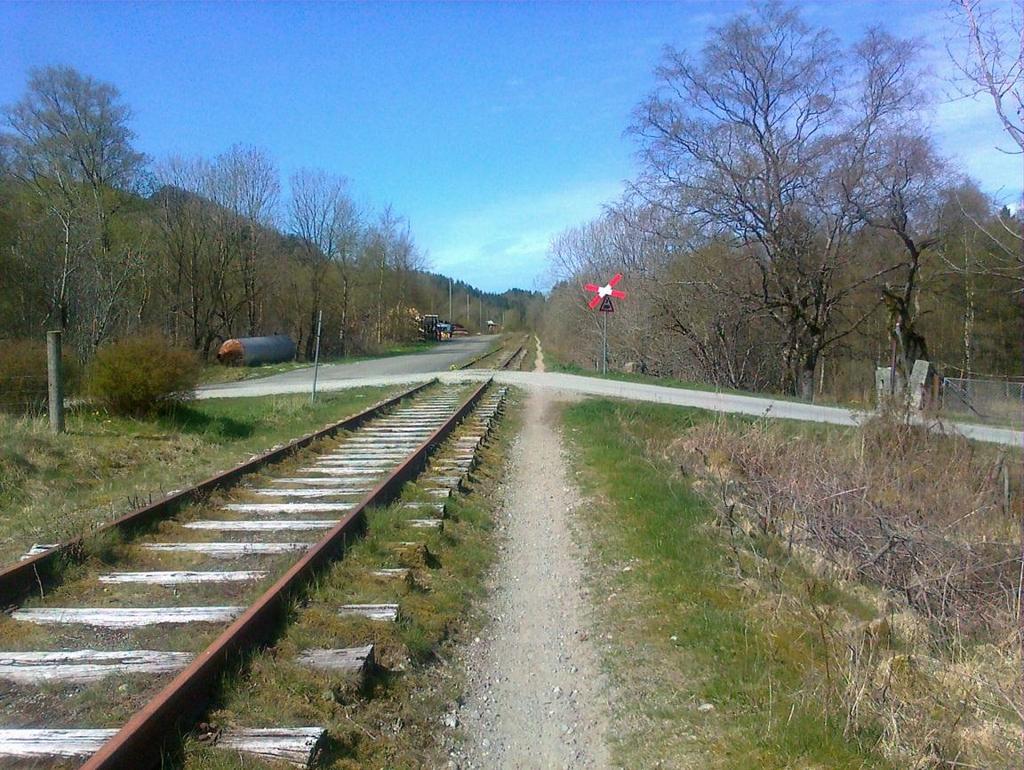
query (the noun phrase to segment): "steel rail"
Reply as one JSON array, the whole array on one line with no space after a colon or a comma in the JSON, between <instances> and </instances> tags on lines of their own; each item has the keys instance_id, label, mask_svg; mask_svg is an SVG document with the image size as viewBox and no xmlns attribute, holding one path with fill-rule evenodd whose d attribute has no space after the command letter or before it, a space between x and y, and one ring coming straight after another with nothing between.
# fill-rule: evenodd
<instances>
[{"instance_id":1,"label":"steel rail","mask_svg":"<svg viewBox=\"0 0 1024 770\"><path fill-rule=\"evenodd\" d=\"M171 733L201 714L220 677L230 662L247 651L269 643L277 633L288 599L323 567L343 552L348 536L361 530L365 522L365 510L371 507L388 504L400 495L402 486L425 469L427 458L435 446L445 439L472 409L492 380L490 378L472 392L454 413L392 472L346 514L344 518L310 549L185 669L138 711L82 766L81 770L140 770L160 765L162 749Z\"/></svg>"},{"instance_id":2,"label":"steel rail","mask_svg":"<svg viewBox=\"0 0 1024 770\"><path fill-rule=\"evenodd\" d=\"M504 362L499 365L498 369L504 369L508 367L511 363L519 354L523 352L525 345L525 343L519 346Z\"/></svg>"},{"instance_id":3,"label":"steel rail","mask_svg":"<svg viewBox=\"0 0 1024 770\"><path fill-rule=\"evenodd\" d=\"M501 343L498 343L497 346L493 347L485 352L470 359L457 367L457 370L464 370L470 368L480 361L493 355L501 351L502 347Z\"/></svg>"},{"instance_id":4,"label":"steel rail","mask_svg":"<svg viewBox=\"0 0 1024 770\"><path fill-rule=\"evenodd\" d=\"M242 477L285 458L316 441L333 435L342 430L352 430L436 382L435 378L427 383L415 386L347 418L264 453L226 471L211 477L195 485L138 508L85 534L77 536L28 558L0 569L0 608L16 604L25 596L56 582L61 561L76 561L80 556L86 539L110 531L130 532L172 515L185 506L197 502L214 491L232 486Z\"/></svg>"}]
</instances>

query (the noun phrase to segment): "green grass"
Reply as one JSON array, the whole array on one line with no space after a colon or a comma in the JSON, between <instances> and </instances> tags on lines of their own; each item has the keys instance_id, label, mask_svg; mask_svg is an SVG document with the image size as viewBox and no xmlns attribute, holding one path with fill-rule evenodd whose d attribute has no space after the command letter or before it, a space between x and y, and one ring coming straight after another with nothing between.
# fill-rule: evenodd
<instances>
[{"instance_id":1,"label":"green grass","mask_svg":"<svg viewBox=\"0 0 1024 770\"><path fill-rule=\"evenodd\" d=\"M312 362L300 361L292 361L274 364L268 364L251 367L231 367L213 363L207 364L203 367L200 378L202 384L214 384L262 378L312 366ZM376 354L353 356L325 356L320 359L320 365L352 363L360 361L426 352L440 343L436 341L418 341L399 343L388 347Z\"/></svg>"},{"instance_id":2,"label":"green grass","mask_svg":"<svg viewBox=\"0 0 1024 770\"><path fill-rule=\"evenodd\" d=\"M181 488L229 468L273 446L298 437L369 406L396 391L392 388L364 388L324 393L314 406L306 395L296 395L195 401L162 416L145 419L119 418L82 408L68 412L66 434L58 437L48 433L45 418L0 416L0 564L12 561L34 543L60 542L171 490Z\"/></svg>"},{"instance_id":3,"label":"green grass","mask_svg":"<svg viewBox=\"0 0 1024 770\"><path fill-rule=\"evenodd\" d=\"M664 450L706 413L684 408L590 400L566 408L564 415L565 432L578 458L579 479L592 502L583 509L588 542L592 543L594 594L602 598L599 615L606 634L606 666L622 697L613 703L613 748L617 764L626 767L886 767L873 750L878 735L845 731L840 706L821 697L825 660L811 624L786 621L789 615L773 615L746 589L737 574L724 536L714 525L713 509L679 475ZM809 600L824 613L836 598L823 591Z\"/></svg>"}]
</instances>

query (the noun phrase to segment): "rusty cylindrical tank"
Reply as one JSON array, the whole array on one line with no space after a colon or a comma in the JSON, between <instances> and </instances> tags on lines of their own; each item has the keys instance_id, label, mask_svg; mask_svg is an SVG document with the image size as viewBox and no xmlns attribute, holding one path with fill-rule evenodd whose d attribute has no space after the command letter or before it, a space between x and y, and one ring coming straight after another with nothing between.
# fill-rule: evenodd
<instances>
[{"instance_id":1,"label":"rusty cylindrical tank","mask_svg":"<svg viewBox=\"0 0 1024 770\"><path fill-rule=\"evenodd\" d=\"M224 365L237 366L255 366L260 364L285 362L294 359L296 352L295 344L288 335L273 335L271 336L235 338L224 341L218 350L216 356L219 362Z\"/></svg>"}]
</instances>

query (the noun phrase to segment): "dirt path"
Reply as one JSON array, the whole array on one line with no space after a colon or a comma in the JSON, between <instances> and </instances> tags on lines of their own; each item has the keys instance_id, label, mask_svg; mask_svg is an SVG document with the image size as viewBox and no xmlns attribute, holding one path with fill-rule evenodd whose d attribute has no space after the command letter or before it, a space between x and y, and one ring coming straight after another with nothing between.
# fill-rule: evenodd
<instances>
[{"instance_id":1,"label":"dirt path","mask_svg":"<svg viewBox=\"0 0 1024 770\"><path fill-rule=\"evenodd\" d=\"M543 352L539 337L535 335L537 349L535 361L534 371L539 372L546 372Z\"/></svg>"},{"instance_id":2,"label":"dirt path","mask_svg":"<svg viewBox=\"0 0 1024 770\"><path fill-rule=\"evenodd\" d=\"M605 692L595 650L588 633L588 601L583 588L579 549L572 537L567 519L578 496L570 483L552 412L553 396L534 391L526 404L524 428L513 449L514 459L499 522L504 539L488 606L491 624L467 650L468 696L458 715L467 736L457 764L463 768L607 768Z\"/></svg>"}]
</instances>

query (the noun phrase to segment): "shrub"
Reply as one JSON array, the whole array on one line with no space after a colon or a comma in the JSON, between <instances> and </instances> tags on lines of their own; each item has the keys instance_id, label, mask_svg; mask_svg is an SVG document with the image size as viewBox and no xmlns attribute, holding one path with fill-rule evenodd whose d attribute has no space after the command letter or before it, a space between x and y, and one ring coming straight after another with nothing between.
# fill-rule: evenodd
<instances>
[{"instance_id":1,"label":"shrub","mask_svg":"<svg viewBox=\"0 0 1024 770\"><path fill-rule=\"evenodd\" d=\"M146 335L127 338L107 345L99 350L88 368L87 393L99 404L114 414L136 416L151 414L191 398L198 381L200 369L198 358L192 351L175 347L160 335Z\"/></svg>"},{"instance_id":2,"label":"shrub","mask_svg":"<svg viewBox=\"0 0 1024 770\"><path fill-rule=\"evenodd\" d=\"M44 412L47 403L48 383L45 341L30 339L0 340L0 411L17 412ZM65 395L74 393L78 382L79 365L66 351L63 356L64 385Z\"/></svg>"}]
</instances>

